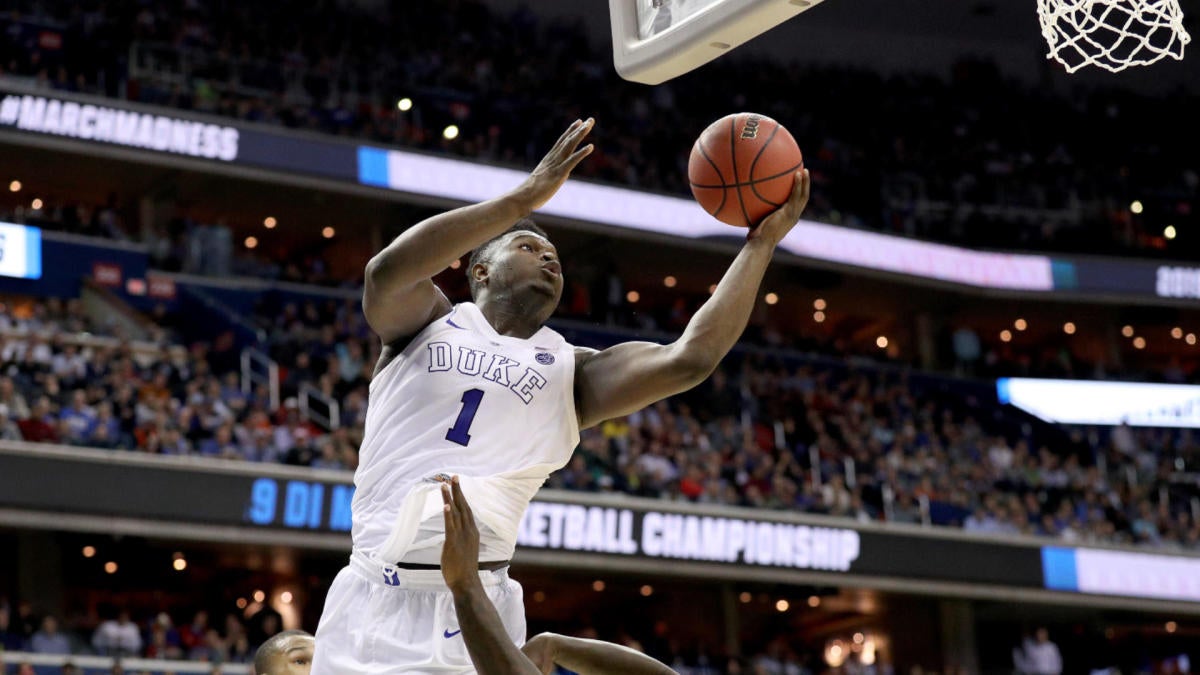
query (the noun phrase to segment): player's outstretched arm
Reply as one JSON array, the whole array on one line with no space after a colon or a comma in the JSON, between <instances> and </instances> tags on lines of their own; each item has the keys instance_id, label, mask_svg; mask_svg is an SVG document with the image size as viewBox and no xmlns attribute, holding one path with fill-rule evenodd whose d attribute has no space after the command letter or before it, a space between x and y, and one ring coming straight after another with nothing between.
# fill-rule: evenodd
<instances>
[{"instance_id":1,"label":"player's outstretched arm","mask_svg":"<svg viewBox=\"0 0 1200 675\"><path fill-rule=\"evenodd\" d=\"M541 671L515 646L506 631L497 610L488 597L480 580L478 567L479 535L473 514L462 493L457 475L449 485L442 484L446 540L443 546L441 567L444 578L453 595L462 638L479 675L542 675Z\"/></svg>"},{"instance_id":2,"label":"player's outstretched arm","mask_svg":"<svg viewBox=\"0 0 1200 675\"><path fill-rule=\"evenodd\" d=\"M579 146L593 126L593 119L573 122L526 180L509 193L487 201L453 210L427 219L408 229L369 261L366 267L363 306L368 323L385 344L416 333L435 318L449 311L450 303L430 279L464 254L506 230L519 220L549 201L566 180L575 166L592 151L593 145Z\"/></svg>"},{"instance_id":3,"label":"player's outstretched arm","mask_svg":"<svg viewBox=\"0 0 1200 675\"><path fill-rule=\"evenodd\" d=\"M692 388L710 375L744 331L755 303L762 279L776 246L798 221L809 198L810 181L808 170L796 173L795 187L788 202L770 215L748 235L747 241L719 283L715 292L693 317L678 340L668 345L639 342L622 343L602 351L577 349L576 378L576 404L581 428L590 427L605 420L631 413L657 401Z\"/></svg>"},{"instance_id":4,"label":"player's outstretched arm","mask_svg":"<svg viewBox=\"0 0 1200 675\"><path fill-rule=\"evenodd\" d=\"M549 633L536 635L522 650L539 668L543 675L551 673L556 664L581 675L676 675L675 671L658 661L637 651L618 645L601 641L570 637Z\"/></svg>"}]
</instances>

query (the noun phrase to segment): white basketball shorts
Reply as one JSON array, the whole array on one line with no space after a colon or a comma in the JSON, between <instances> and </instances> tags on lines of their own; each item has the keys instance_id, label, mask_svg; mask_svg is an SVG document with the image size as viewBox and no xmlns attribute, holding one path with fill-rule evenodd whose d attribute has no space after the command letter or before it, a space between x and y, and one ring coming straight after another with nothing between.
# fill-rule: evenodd
<instances>
[{"instance_id":1,"label":"white basketball shorts","mask_svg":"<svg viewBox=\"0 0 1200 675\"><path fill-rule=\"evenodd\" d=\"M373 564L357 554L335 579L328 593L316 635L313 675L470 674L475 673L460 631L452 594L446 586L439 570L406 570ZM510 638L520 647L525 643L526 625L521 584L508 577L507 570L479 572L487 595L496 607Z\"/></svg>"}]
</instances>

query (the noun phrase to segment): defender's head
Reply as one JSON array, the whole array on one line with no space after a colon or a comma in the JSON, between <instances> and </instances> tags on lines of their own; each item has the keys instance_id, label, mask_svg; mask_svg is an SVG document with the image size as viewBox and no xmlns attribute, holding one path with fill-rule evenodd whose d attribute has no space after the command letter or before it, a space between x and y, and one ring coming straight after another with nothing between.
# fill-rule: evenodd
<instances>
[{"instance_id":1,"label":"defender's head","mask_svg":"<svg viewBox=\"0 0 1200 675\"><path fill-rule=\"evenodd\" d=\"M543 230L529 219L522 219L508 230L483 244L473 251L467 267L468 279L473 300L477 303L493 300L507 301L542 315L540 320L548 319L560 300L563 288L563 274L557 251Z\"/></svg>"},{"instance_id":2,"label":"defender's head","mask_svg":"<svg viewBox=\"0 0 1200 675\"><path fill-rule=\"evenodd\" d=\"M311 671L316 639L309 633L299 630L288 630L279 633L268 639L257 651L254 662L255 675L308 675Z\"/></svg>"}]
</instances>

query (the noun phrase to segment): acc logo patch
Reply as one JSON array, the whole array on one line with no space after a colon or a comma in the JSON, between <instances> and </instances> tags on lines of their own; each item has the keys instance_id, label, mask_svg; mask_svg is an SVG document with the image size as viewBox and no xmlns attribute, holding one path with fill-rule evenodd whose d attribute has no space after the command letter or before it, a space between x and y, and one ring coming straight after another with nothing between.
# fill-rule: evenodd
<instances>
[{"instance_id":1,"label":"acc logo patch","mask_svg":"<svg viewBox=\"0 0 1200 675\"><path fill-rule=\"evenodd\" d=\"M554 363L555 359L553 355L549 353L541 352L536 354L535 359L539 364L546 365L550 365Z\"/></svg>"}]
</instances>

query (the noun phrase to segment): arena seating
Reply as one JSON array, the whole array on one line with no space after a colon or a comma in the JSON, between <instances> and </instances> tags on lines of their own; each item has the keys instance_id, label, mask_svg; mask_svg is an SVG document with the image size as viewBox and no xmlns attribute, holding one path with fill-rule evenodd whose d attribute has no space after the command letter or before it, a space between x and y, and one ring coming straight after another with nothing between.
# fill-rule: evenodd
<instances>
[{"instance_id":1,"label":"arena seating","mask_svg":"<svg viewBox=\"0 0 1200 675\"><path fill-rule=\"evenodd\" d=\"M569 117L595 115L598 152L577 171L584 177L686 194L685 152L700 129L735 105L759 110L786 122L805 150L816 184L807 215L815 219L982 246L1195 257L1195 248L1163 240L1162 222L1173 222L1182 233L1193 219L1200 181L1178 139L1188 135L1196 101L1182 94L1158 99L1100 89L1072 98L1004 79L991 64L964 59L946 78L912 74L888 76L850 69L724 59L682 79L679 85L648 89L620 81L609 66L606 45L590 44L581 26L540 20L525 10L502 18L477 1L458 2L451 13L436 5L370 12L333 3L208 4L180 7L119 3L83 8L69 2L22 0L1 20L28 41L12 40L0 55L0 74L66 91L80 91L501 162L532 166ZM45 49L34 38L47 27L63 35L61 49ZM533 87L556 94L535 100L516 95ZM454 141L443 140L440 129L453 122L461 131ZM1057 124L1010 125L1010 119L1057 120ZM820 91L821 96L779 97L778 91ZM1133 198L1145 204L1142 217L1127 210ZM410 112L396 110L400 96L414 100ZM321 36L301 44L292 35ZM880 122L907 119L903 127Z\"/></svg>"}]
</instances>

